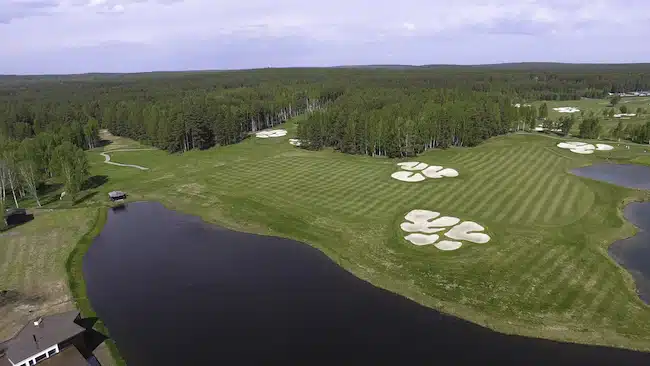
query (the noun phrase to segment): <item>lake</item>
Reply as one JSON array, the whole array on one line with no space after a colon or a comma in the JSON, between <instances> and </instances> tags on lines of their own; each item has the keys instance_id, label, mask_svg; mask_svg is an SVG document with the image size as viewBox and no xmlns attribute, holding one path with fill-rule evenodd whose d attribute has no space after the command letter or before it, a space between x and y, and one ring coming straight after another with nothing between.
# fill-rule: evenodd
<instances>
[{"instance_id":1,"label":"lake","mask_svg":"<svg viewBox=\"0 0 650 366\"><path fill-rule=\"evenodd\" d=\"M84 257L84 275L90 300L97 313L109 329L121 352L130 366L198 365L337 364L364 364L543 365L607 365L618 364L633 365L650 364L650 354L603 347L579 345L501 334L454 317L448 316L360 280L337 265L321 252L305 244L290 240L231 231L203 222L199 218L174 212L157 203L128 203L124 209L110 211L104 228Z\"/></svg>"}]
</instances>

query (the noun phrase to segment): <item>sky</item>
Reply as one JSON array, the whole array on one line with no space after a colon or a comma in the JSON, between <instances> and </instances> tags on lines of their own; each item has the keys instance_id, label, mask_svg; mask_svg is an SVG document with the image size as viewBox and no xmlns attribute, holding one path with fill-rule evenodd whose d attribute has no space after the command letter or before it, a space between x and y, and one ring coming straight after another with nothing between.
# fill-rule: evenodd
<instances>
[{"instance_id":1,"label":"sky","mask_svg":"<svg viewBox=\"0 0 650 366\"><path fill-rule=\"evenodd\" d=\"M609 63L650 62L650 0L640 0L334 0L322 1L296 0L0 0L0 74L54 74L100 72L133 72L166 70L237 69L272 67L356 65L369 64L478 64L512 62L570 62Z\"/></svg>"}]
</instances>

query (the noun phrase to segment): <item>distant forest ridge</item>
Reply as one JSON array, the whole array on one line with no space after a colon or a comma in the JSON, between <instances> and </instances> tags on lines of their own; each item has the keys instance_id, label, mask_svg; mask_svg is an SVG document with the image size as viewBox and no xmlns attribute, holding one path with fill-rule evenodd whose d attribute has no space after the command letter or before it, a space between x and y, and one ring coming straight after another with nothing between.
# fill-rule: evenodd
<instances>
[{"instance_id":1,"label":"distant forest ridge","mask_svg":"<svg viewBox=\"0 0 650 366\"><path fill-rule=\"evenodd\" d=\"M132 76L137 77L147 76L151 77L170 76L184 76L191 74L246 72L252 72L264 70L311 70L309 71L337 69L396 70L409 70L416 71L436 69L461 71L470 70L531 71L541 71L566 72L579 70L585 72L619 71L640 72L650 72L650 63L572 63L550 62L517 62L515 63L480 64L461 65L457 64L440 64L410 65L396 64L344 65L328 67L272 67L251 69L198 70L176 71L159 71L128 73L107 73L97 72L78 74L54 74L32 75L10 75L0 74L0 82L7 81L20 81L71 80L108 79Z\"/></svg>"},{"instance_id":2,"label":"distant forest ridge","mask_svg":"<svg viewBox=\"0 0 650 366\"><path fill-rule=\"evenodd\" d=\"M329 147L348 153L389 156L412 156L430 148L454 146L473 146L490 137L516 130L535 129L538 115L544 120L546 114L528 107L517 108L513 104L544 100L578 100L582 98L606 98L609 93L650 90L650 64L595 64L520 63L512 64L465 66L453 65L407 66L391 65L321 68L269 68L252 70L110 74L93 73L80 75L0 76L0 144L41 138L44 144L66 141L82 149L94 148L99 128L106 128L116 135L125 136L172 153L237 143L259 130L273 127L298 115L303 115L297 135L306 142L302 147L314 149ZM595 117L586 115L582 120L551 121L568 132L571 123L591 122L583 136L599 136L601 132ZM650 133L650 126L638 139L644 142Z\"/></svg>"}]
</instances>

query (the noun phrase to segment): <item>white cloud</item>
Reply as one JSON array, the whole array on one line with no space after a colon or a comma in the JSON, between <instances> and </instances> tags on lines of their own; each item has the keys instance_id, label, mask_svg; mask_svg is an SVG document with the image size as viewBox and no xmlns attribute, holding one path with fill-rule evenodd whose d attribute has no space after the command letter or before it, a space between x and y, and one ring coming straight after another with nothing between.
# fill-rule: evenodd
<instances>
[{"instance_id":1,"label":"white cloud","mask_svg":"<svg viewBox=\"0 0 650 366\"><path fill-rule=\"evenodd\" d=\"M3 46L0 52L0 58L20 59L34 53L53 52L67 48L96 46L111 42L146 45L171 51L180 45L212 41L227 45L242 38L299 37L312 42L351 48L370 42L396 42L393 48L399 44L399 36L457 38L459 34L524 34L537 37L599 37L614 32L630 34L650 31L650 3L640 0L630 0L622 7L620 2L611 0L466 0L462 2L435 0L400 0L398 6L393 2L362 0L333 0L329 2L312 2L301 0L218 0L187 0L183 1L163 0L0 0L0 38ZM584 44L579 46L602 50L602 46ZM432 44L424 44L420 47L425 50Z\"/></svg>"}]
</instances>

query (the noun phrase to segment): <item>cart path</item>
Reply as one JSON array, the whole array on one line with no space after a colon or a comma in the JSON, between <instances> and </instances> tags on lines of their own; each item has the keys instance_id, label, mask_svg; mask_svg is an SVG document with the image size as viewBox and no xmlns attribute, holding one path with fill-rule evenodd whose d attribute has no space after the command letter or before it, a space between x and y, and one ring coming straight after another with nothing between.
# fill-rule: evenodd
<instances>
[{"instance_id":1,"label":"cart path","mask_svg":"<svg viewBox=\"0 0 650 366\"><path fill-rule=\"evenodd\" d=\"M142 151L155 150L157 149L150 148L146 148L144 149L118 149L100 153L105 159L104 163L110 164L112 165L126 167L130 167L142 170L149 170L149 168L140 166L139 165L125 164L113 162L109 161L111 160L110 154L109 156L108 153L116 152L133 151Z\"/></svg>"}]
</instances>

